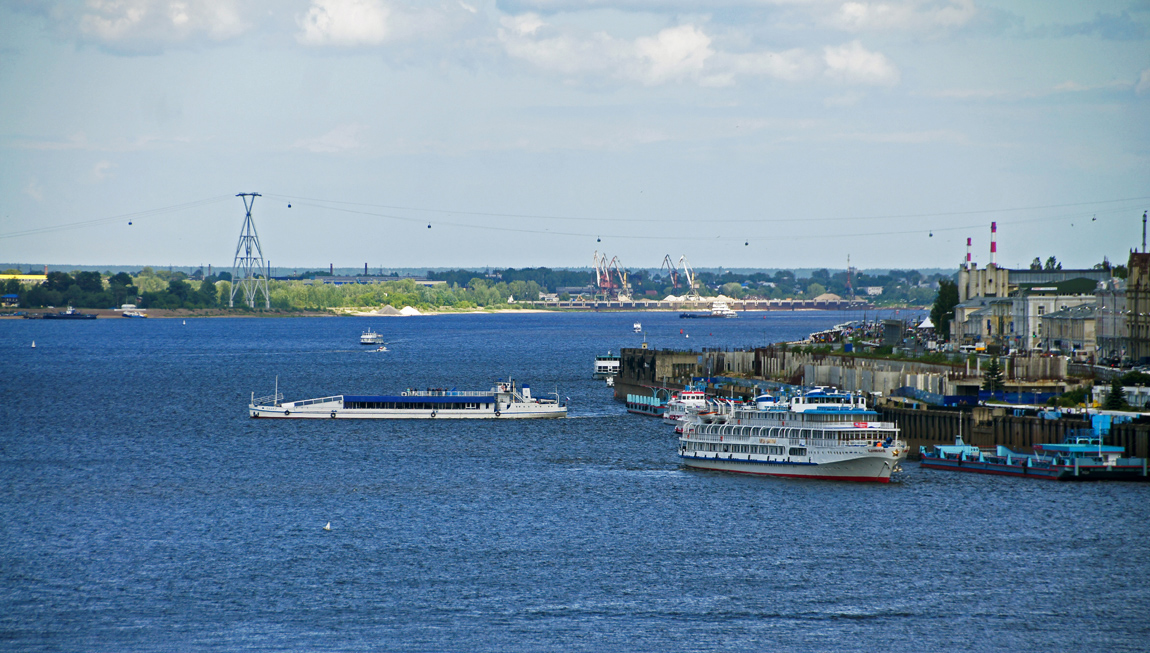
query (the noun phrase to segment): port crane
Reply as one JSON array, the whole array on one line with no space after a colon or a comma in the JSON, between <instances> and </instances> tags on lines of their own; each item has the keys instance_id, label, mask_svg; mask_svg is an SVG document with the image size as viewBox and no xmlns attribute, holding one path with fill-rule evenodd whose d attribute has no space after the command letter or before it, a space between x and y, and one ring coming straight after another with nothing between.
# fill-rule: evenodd
<instances>
[{"instance_id":1,"label":"port crane","mask_svg":"<svg viewBox=\"0 0 1150 653\"><path fill-rule=\"evenodd\" d=\"M669 254L666 255L660 269L660 272L665 269L667 270L667 276L670 278L673 290L679 288L679 275L675 264L671 259Z\"/></svg>"},{"instance_id":2,"label":"port crane","mask_svg":"<svg viewBox=\"0 0 1150 653\"><path fill-rule=\"evenodd\" d=\"M617 256L608 259L606 254L600 255L596 249L593 258L593 266L597 288L604 297L608 297L613 294L621 300L629 300L629 287L626 270L622 265Z\"/></svg>"},{"instance_id":3,"label":"port crane","mask_svg":"<svg viewBox=\"0 0 1150 653\"><path fill-rule=\"evenodd\" d=\"M672 282L673 288L678 288L681 280L686 281L687 294L685 299L692 300L696 300L700 299L694 273L685 256L681 256L677 264L671 260L670 256L666 255L660 270L667 269Z\"/></svg>"}]
</instances>

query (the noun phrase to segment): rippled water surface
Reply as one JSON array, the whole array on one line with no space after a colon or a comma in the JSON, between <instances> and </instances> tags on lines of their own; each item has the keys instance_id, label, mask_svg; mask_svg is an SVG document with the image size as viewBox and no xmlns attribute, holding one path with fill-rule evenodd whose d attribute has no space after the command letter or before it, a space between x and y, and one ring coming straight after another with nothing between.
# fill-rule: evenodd
<instances>
[{"instance_id":1,"label":"rippled water surface","mask_svg":"<svg viewBox=\"0 0 1150 653\"><path fill-rule=\"evenodd\" d=\"M0 649L17 651L255 650L600 651L740 650L851 651L1017 650L1022 651L1150 651L1150 485L1071 484L950 474L909 465L895 484L875 485L755 478L685 470L677 463L673 433L656 420L626 414L600 381L589 380L594 355L640 342L630 325L642 320L652 347L740 346L797 337L856 316L814 312L693 321L652 314L465 315L411 318L99 320L86 323L0 320L3 404L0 456ZM571 418L545 421L253 421L244 411L251 393L271 394L276 376L287 399L429 387L480 389L508 375L571 398ZM356 344L368 325L386 335L391 351L378 354Z\"/></svg>"}]
</instances>

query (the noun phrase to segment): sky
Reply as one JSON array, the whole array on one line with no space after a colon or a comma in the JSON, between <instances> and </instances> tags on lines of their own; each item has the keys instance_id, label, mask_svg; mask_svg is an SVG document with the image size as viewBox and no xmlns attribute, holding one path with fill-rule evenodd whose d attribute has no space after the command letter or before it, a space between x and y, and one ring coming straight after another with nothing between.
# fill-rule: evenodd
<instances>
[{"instance_id":1,"label":"sky","mask_svg":"<svg viewBox=\"0 0 1150 653\"><path fill-rule=\"evenodd\" d=\"M1120 264L1142 240L1142 213L1150 208L1150 1L854 0L508 0L0 0L0 261L81 265L232 265L246 212L238 193L258 192L252 211L264 258L279 270L327 267L589 267L596 252L632 268L656 268L666 257L698 267L812 268L935 268L959 266L971 237L975 263L989 263L990 223L997 222L998 264L1017 268L1053 255L1067 267L1089 267L1107 258Z\"/></svg>"}]
</instances>

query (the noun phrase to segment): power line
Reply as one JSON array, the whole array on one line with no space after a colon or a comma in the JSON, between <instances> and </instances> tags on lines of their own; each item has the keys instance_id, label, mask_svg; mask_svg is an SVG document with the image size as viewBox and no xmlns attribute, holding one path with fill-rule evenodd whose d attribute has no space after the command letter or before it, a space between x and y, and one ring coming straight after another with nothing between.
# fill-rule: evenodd
<instances>
[{"instance_id":1,"label":"power line","mask_svg":"<svg viewBox=\"0 0 1150 653\"><path fill-rule=\"evenodd\" d=\"M776 218L734 218L708 217L706 222L739 223L825 222L942 217L996 214L1025 211L1088 206L1147 200L1150 196L1137 197L1099 201L964 211L853 216ZM468 211L445 209L411 207L271 194L265 196L293 202L318 202L324 205L331 204L452 215L467 215L483 217L500 217L542 220L559 220L652 223L658 224L673 223L698 223L699 218L661 218L591 217ZM337 207L325 207L335 210L344 210ZM309 206L322 206L315 203Z\"/></svg>"},{"instance_id":2,"label":"power line","mask_svg":"<svg viewBox=\"0 0 1150 653\"><path fill-rule=\"evenodd\" d=\"M41 227L15 232L0 234L0 238L10 238L84 228L126 220L132 220L181 211L222 202L232 198L229 196L220 196L166 207L88 220Z\"/></svg>"},{"instance_id":3,"label":"power line","mask_svg":"<svg viewBox=\"0 0 1150 653\"><path fill-rule=\"evenodd\" d=\"M627 235L611 233L562 231L443 221L429 224L452 227L500 232L588 238L597 238L604 236L614 239L630 240L699 241L704 238L698 233L694 232L678 235ZM920 234L925 235L937 232L966 231L979 230L986 226L982 223L940 227L925 226L909 229L846 233L820 232L784 236L787 241L796 240L869 237ZM292 200L297 205L338 212L382 218L404 222L423 224L426 219L311 203L307 201ZM1066 221L1084 218L1084 213L1068 213L1063 215L1024 219L999 219L1002 224L1018 225L1043 222ZM777 234L754 237L741 232L726 237L731 240L757 241L768 240L776 241L784 239ZM1094 212L1094 215L1120 212L1129 209L1112 209L1108 211ZM724 236L720 233L715 239L722 240ZM360 206L364 204L346 203Z\"/></svg>"}]
</instances>

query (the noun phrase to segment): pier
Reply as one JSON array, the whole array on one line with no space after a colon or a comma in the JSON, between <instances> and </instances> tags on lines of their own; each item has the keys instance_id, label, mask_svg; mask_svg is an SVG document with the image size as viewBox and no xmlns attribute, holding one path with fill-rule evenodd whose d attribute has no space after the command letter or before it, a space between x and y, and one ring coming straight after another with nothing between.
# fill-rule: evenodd
<instances>
[{"instance_id":1,"label":"pier","mask_svg":"<svg viewBox=\"0 0 1150 653\"><path fill-rule=\"evenodd\" d=\"M780 345L749 350L666 350L627 348L620 351L620 371L614 382L615 399L623 403L629 395L645 395L665 400L688 385L703 385L710 395L750 401L760 390L783 383L793 385L831 385L868 396L884 421L895 421L914 453L920 445L951 444L960 432L967 443L989 448L1000 444L1017 449L1031 449L1035 444L1060 443L1067 432L1091 427L1092 410L1036 410L1019 406L979 405L981 376L979 366L942 364L812 353ZM1020 357L1007 368L1008 396L1037 397L1066 392L1074 384L1066 379L1066 360L1052 357ZM1125 447L1128 456L1150 457L1150 422L1137 421L1110 425L1106 443ZM926 399L939 403L958 398L954 405L930 405Z\"/></svg>"}]
</instances>

